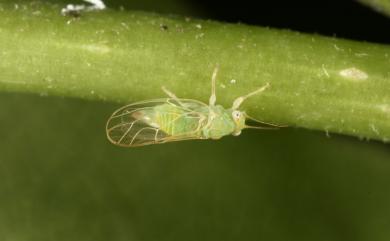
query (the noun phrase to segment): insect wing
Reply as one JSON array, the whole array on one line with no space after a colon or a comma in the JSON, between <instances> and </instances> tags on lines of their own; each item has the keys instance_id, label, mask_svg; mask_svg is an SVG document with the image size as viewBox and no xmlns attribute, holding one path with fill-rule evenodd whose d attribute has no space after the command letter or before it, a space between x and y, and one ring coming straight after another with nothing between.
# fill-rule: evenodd
<instances>
[{"instance_id":1,"label":"insect wing","mask_svg":"<svg viewBox=\"0 0 390 241\"><path fill-rule=\"evenodd\" d=\"M125 106L115 111L109 119L106 126L106 133L108 138L113 144L126 147L132 147L176 141L192 139L198 139L200 137L190 132L172 136L160 129L158 124L149 121L149 116L153 114L156 106L169 104L178 109L183 114L179 117L188 117L197 120L200 126L202 117L196 110L203 107L207 107L207 105L199 101L187 99L178 99L167 98L163 99L160 99L138 102ZM150 115L145 115L146 112Z\"/></svg>"}]
</instances>

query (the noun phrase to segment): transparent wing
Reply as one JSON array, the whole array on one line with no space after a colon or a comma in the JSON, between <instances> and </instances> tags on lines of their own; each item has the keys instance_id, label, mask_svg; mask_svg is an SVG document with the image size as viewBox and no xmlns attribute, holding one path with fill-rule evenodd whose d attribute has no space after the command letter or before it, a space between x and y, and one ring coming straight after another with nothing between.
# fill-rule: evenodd
<instances>
[{"instance_id":1,"label":"transparent wing","mask_svg":"<svg viewBox=\"0 0 390 241\"><path fill-rule=\"evenodd\" d=\"M106 133L108 138L113 144L126 147L132 147L176 141L194 139L200 139L196 130L200 128L204 118L201 113L197 112L196 110L202 107L207 107L207 105L199 101L188 99L179 99L165 98L163 99L159 99L137 102L123 107L114 112L107 122L106 129ZM146 121L148 117L143 116L142 113L153 111L157 105L170 104L179 110L180 114L177 118L177 120L182 119L182 117L188 118L192 118L197 121L198 125L197 127L193 128L193 132L189 132L174 136L168 134L159 128L158 125Z\"/></svg>"}]
</instances>

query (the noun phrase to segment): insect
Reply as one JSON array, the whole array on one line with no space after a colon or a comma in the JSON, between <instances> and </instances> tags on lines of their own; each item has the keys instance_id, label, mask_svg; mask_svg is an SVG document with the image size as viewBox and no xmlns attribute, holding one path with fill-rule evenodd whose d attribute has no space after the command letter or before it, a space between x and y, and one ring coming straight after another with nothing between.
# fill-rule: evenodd
<instances>
[{"instance_id":1,"label":"insect","mask_svg":"<svg viewBox=\"0 0 390 241\"><path fill-rule=\"evenodd\" d=\"M214 70L211 80L211 94L208 105L202 102L196 100L179 98L164 87L161 88L168 96L168 98L156 99L148 100L134 103L123 107L114 112L108 120L106 127L106 133L109 141L116 145L126 147L133 147L177 141L196 139L219 139L224 136L231 134L235 136L240 135L241 131L246 128L265 129L274 129L280 126L259 121L252 118L242 111L238 110L243 101L250 97L260 93L267 89L270 85L269 83L248 94L235 99L231 108L226 109L220 105L216 105L216 89L215 85L218 69L218 65ZM261 124L263 126L250 126L246 124L246 120L251 120Z\"/></svg>"}]
</instances>

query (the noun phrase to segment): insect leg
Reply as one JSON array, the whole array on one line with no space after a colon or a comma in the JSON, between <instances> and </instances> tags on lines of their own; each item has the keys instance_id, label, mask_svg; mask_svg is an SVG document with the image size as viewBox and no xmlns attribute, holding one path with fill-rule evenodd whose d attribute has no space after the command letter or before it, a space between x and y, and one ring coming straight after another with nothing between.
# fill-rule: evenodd
<instances>
[{"instance_id":1,"label":"insect leg","mask_svg":"<svg viewBox=\"0 0 390 241\"><path fill-rule=\"evenodd\" d=\"M174 93L170 91L164 86L161 87L164 92L171 98L174 100L182 106L184 106L184 105L180 100Z\"/></svg>"},{"instance_id":2,"label":"insect leg","mask_svg":"<svg viewBox=\"0 0 390 241\"><path fill-rule=\"evenodd\" d=\"M258 94L262 92L270 86L270 84L269 83L265 83L267 84L254 91L244 96L239 97L235 99L233 103L232 108L234 110L238 109L240 105L241 105L244 100L254 95Z\"/></svg>"},{"instance_id":3,"label":"insect leg","mask_svg":"<svg viewBox=\"0 0 390 241\"><path fill-rule=\"evenodd\" d=\"M173 99L178 100L178 98L175 94L170 91L164 86L161 87L161 88L169 97Z\"/></svg>"},{"instance_id":4,"label":"insect leg","mask_svg":"<svg viewBox=\"0 0 390 241\"><path fill-rule=\"evenodd\" d=\"M196 131L199 131L201 129L202 125L202 124L205 120L207 118L203 115L202 114L198 122L198 126Z\"/></svg>"},{"instance_id":5,"label":"insect leg","mask_svg":"<svg viewBox=\"0 0 390 241\"><path fill-rule=\"evenodd\" d=\"M219 68L219 64L218 66L217 64L213 72L212 76L211 91L211 95L209 100L209 104L210 106L214 106L216 101L216 90L215 86L216 78Z\"/></svg>"}]
</instances>

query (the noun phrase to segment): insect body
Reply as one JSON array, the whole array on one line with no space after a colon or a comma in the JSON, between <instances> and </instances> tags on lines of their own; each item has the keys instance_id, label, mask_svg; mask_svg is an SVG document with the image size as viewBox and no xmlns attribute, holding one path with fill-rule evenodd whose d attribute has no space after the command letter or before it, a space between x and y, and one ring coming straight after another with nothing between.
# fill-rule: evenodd
<instances>
[{"instance_id":1,"label":"insect body","mask_svg":"<svg viewBox=\"0 0 390 241\"><path fill-rule=\"evenodd\" d=\"M202 102L196 100L179 98L162 86L162 90L170 97L167 98L138 102L125 106L114 112L107 122L106 131L108 139L114 144L126 147L132 147L176 141L194 139L218 139L227 135L239 135L242 129L248 128L267 129L278 127L275 125L266 123L255 120L247 115L246 113L238 110L243 101L249 97L262 92L269 87L268 83L262 87L244 96L237 98L230 109L226 109L220 105L216 105L215 82L218 68L215 68L212 77L212 87L211 94L208 105ZM248 118L269 127L252 126L248 126L245 122Z\"/></svg>"}]
</instances>

